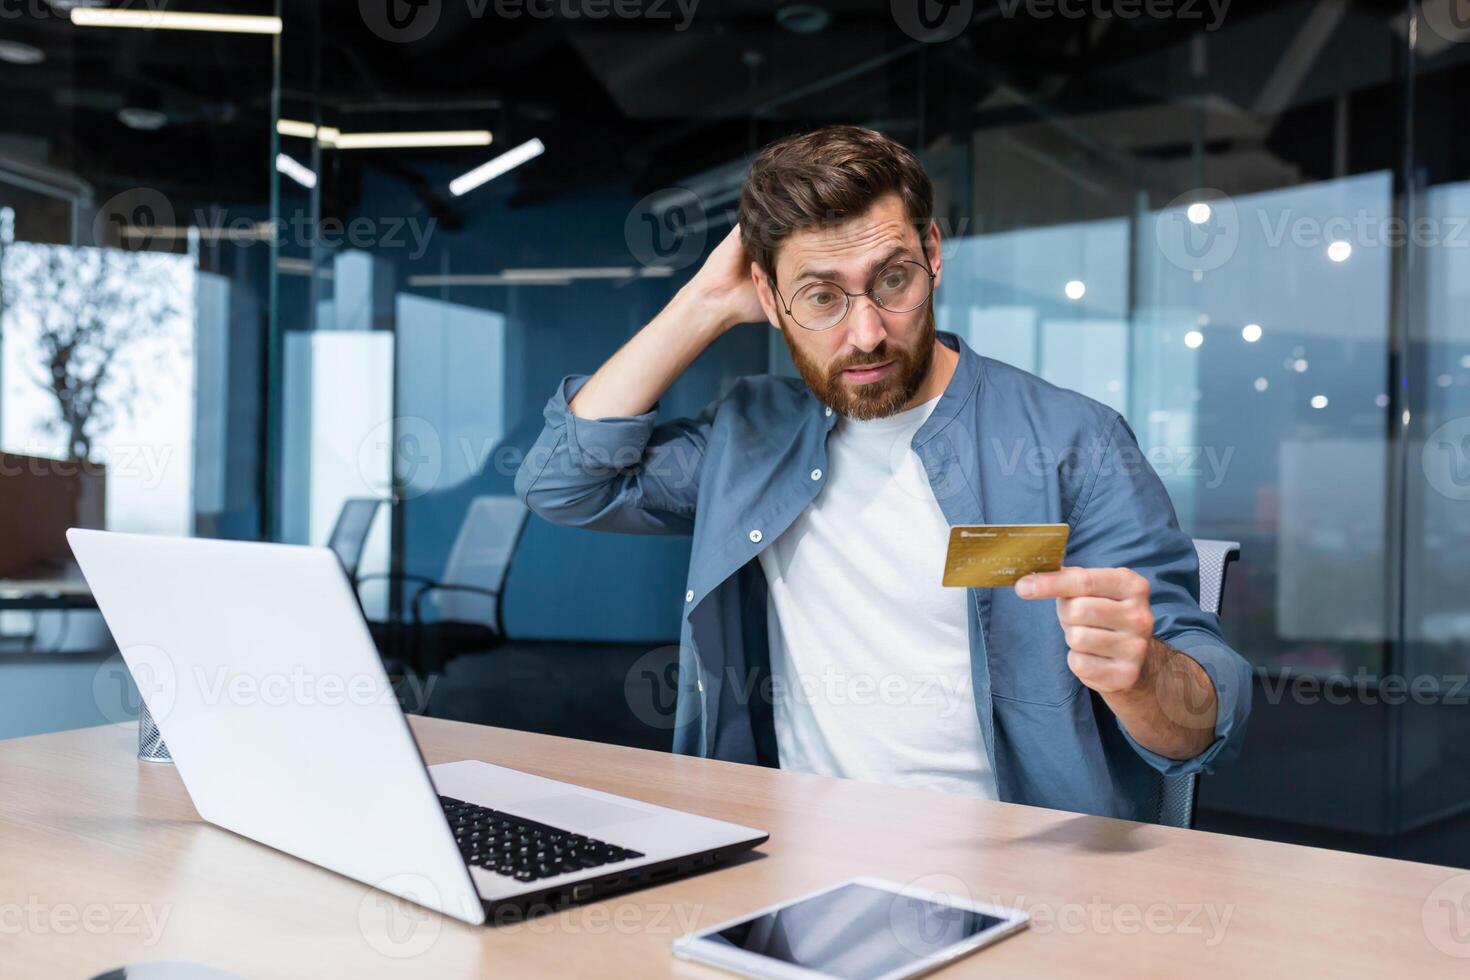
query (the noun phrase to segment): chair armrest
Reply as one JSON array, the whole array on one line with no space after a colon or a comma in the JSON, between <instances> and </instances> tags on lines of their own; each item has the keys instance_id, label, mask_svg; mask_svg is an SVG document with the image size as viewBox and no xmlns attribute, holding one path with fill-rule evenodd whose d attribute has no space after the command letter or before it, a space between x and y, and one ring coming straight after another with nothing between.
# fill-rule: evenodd
<instances>
[{"instance_id":1,"label":"chair armrest","mask_svg":"<svg viewBox=\"0 0 1470 980\"><path fill-rule=\"evenodd\" d=\"M412 622L416 627L422 622L421 613L421 605L423 597L428 593L440 591L453 591L483 595L495 599L499 599L499 592L481 587L448 583L437 583L432 581L417 589L411 601ZM496 632L501 632L497 623Z\"/></svg>"},{"instance_id":2,"label":"chair armrest","mask_svg":"<svg viewBox=\"0 0 1470 980\"><path fill-rule=\"evenodd\" d=\"M435 580L427 576L404 572L398 573L386 572L384 573L372 573L358 576L354 581L354 586L359 586L363 583L372 580L384 579L389 581L414 582L422 583L426 586L431 586L439 584Z\"/></svg>"}]
</instances>

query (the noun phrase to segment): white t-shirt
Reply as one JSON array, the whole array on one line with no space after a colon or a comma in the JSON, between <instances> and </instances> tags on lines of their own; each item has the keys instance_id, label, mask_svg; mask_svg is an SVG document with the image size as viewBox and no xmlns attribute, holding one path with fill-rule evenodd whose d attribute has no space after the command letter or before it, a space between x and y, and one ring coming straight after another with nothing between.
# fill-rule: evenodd
<instances>
[{"instance_id":1,"label":"white t-shirt","mask_svg":"<svg viewBox=\"0 0 1470 980\"><path fill-rule=\"evenodd\" d=\"M817 476L826 484L797 520L758 556L769 586L768 615L775 730L782 769L996 798L996 791L974 704L966 590L941 586L949 529L910 440L937 406L938 398L912 409L872 422L841 417L828 439L828 472Z\"/></svg>"}]
</instances>

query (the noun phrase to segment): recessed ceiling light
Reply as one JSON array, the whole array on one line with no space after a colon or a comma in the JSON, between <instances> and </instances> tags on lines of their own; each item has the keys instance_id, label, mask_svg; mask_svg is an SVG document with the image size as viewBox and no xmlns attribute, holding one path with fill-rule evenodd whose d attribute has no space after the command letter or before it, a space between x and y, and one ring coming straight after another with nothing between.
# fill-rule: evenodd
<instances>
[{"instance_id":1,"label":"recessed ceiling light","mask_svg":"<svg viewBox=\"0 0 1470 980\"><path fill-rule=\"evenodd\" d=\"M308 189L316 187L317 177L316 173L287 154L279 153L276 158L276 167L279 172L295 181Z\"/></svg>"},{"instance_id":2,"label":"recessed ceiling light","mask_svg":"<svg viewBox=\"0 0 1470 980\"><path fill-rule=\"evenodd\" d=\"M1204 343L1204 335L1199 330L1190 330L1184 336L1184 342L1187 347L1193 349L1198 348Z\"/></svg>"},{"instance_id":3,"label":"recessed ceiling light","mask_svg":"<svg viewBox=\"0 0 1470 980\"><path fill-rule=\"evenodd\" d=\"M1258 324L1251 323L1246 325L1242 328L1242 337L1246 342L1251 343L1257 342L1261 337L1263 332L1261 326Z\"/></svg>"},{"instance_id":4,"label":"recessed ceiling light","mask_svg":"<svg viewBox=\"0 0 1470 980\"><path fill-rule=\"evenodd\" d=\"M808 35L819 33L829 26L832 20L832 16L829 11L819 5L807 3L792 3L783 5L776 12L776 21L783 28L795 34Z\"/></svg>"},{"instance_id":5,"label":"recessed ceiling light","mask_svg":"<svg viewBox=\"0 0 1470 980\"><path fill-rule=\"evenodd\" d=\"M87 6L73 6L69 13L70 20L75 26L173 30L280 35L282 28L282 19L277 16L262 16L179 12L145 9L100 8Z\"/></svg>"},{"instance_id":6,"label":"recessed ceiling light","mask_svg":"<svg viewBox=\"0 0 1470 980\"><path fill-rule=\"evenodd\" d=\"M542 154L546 149L540 138L534 138L509 150L456 178L450 182L449 189L454 196L459 197L516 167Z\"/></svg>"},{"instance_id":7,"label":"recessed ceiling light","mask_svg":"<svg viewBox=\"0 0 1470 980\"><path fill-rule=\"evenodd\" d=\"M1209 204L1202 202L1197 202L1190 205L1186 211L1186 215L1189 221L1197 225L1201 225L1209 221L1212 214L1212 210Z\"/></svg>"},{"instance_id":8,"label":"recessed ceiling light","mask_svg":"<svg viewBox=\"0 0 1470 980\"><path fill-rule=\"evenodd\" d=\"M0 40L0 61L20 65L30 65L37 64L45 60L45 54L40 48L20 42L7 40Z\"/></svg>"},{"instance_id":9,"label":"recessed ceiling light","mask_svg":"<svg viewBox=\"0 0 1470 980\"><path fill-rule=\"evenodd\" d=\"M167 124L168 118L166 114L158 110L132 106L126 106L117 110L117 118L126 126L135 130L149 132L159 130Z\"/></svg>"},{"instance_id":10,"label":"recessed ceiling light","mask_svg":"<svg viewBox=\"0 0 1470 980\"><path fill-rule=\"evenodd\" d=\"M299 137L310 139L317 137L317 128L315 124L308 122L283 118L277 120L276 127L278 134L286 136Z\"/></svg>"},{"instance_id":11,"label":"recessed ceiling light","mask_svg":"<svg viewBox=\"0 0 1470 980\"><path fill-rule=\"evenodd\" d=\"M489 145L493 139L489 130L464 130L460 131L441 131L336 133L333 143L338 150L363 149L452 147ZM326 134L328 128L323 126L318 135Z\"/></svg>"},{"instance_id":12,"label":"recessed ceiling light","mask_svg":"<svg viewBox=\"0 0 1470 980\"><path fill-rule=\"evenodd\" d=\"M1329 402L1327 396L1321 394L1317 394L1312 397L1310 401L1311 407L1315 409L1321 409L1326 408Z\"/></svg>"},{"instance_id":13,"label":"recessed ceiling light","mask_svg":"<svg viewBox=\"0 0 1470 980\"><path fill-rule=\"evenodd\" d=\"M1067 282L1064 287L1064 292L1067 297L1072 300L1079 300L1086 294L1086 284L1081 280L1075 279Z\"/></svg>"},{"instance_id":14,"label":"recessed ceiling light","mask_svg":"<svg viewBox=\"0 0 1470 980\"><path fill-rule=\"evenodd\" d=\"M1353 248L1350 242L1343 240L1338 240L1330 243L1327 249L1327 254L1330 260L1337 263L1345 262L1352 254Z\"/></svg>"}]
</instances>

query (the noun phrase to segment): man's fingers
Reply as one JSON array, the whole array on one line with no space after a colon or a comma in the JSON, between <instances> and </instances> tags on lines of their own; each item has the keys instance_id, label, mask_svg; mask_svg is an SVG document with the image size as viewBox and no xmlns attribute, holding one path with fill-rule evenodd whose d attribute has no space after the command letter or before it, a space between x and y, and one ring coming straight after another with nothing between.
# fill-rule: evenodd
<instances>
[{"instance_id":1,"label":"man's fingers","mask_svg":"<svg viewBox=\"0 0 1470 980\"><path fill-rule=\"evenodd\" d=\"M1152 635L1154 623L1152 612L1146 601L1109 599L1089 596L1057 599L1058 618L1064 627L1070 625L1089 626L1141 635Z\"/></svg>"},{"instance_id":2,"label":"man's fingers","mask_svg":"<svg viewBox=\"0 0 1470 980\"><path fill-rule=\"evenodd\" d=\"M1135 634L1093 627L1064 625L1064 635L1070 650L1103 658L1141 661L1147 653L1147 640Z\"/></svg>"},{"instance_id":3,"label":"man's fingers","mask_svg":"<svg viewBox=\"0 0 1470 980\"><path fill-rule=\"evenodd\" d=\"M1070 670L1086 686L1101 693L1108 693L1130 689L1137 677L1137 667L1123 662L1073 650L1068 653L1067 662Z\"/></svg>"},{"instance_id":4,"label":"man's fingers","mask_svg":"<svg viewBox=\"0 0 1470 980\"><path fill-rule=\"evenodd\" d=\"M1119 568L1103 569L1064 566L1060 571L1033 573L1022 578L1015 586L1017 594L1025 598L1039 599L1052 598L1070 598L1088 596L1123 600L1147 594L1147 580L1131 570Z\"/></svg>"}]
</instances>

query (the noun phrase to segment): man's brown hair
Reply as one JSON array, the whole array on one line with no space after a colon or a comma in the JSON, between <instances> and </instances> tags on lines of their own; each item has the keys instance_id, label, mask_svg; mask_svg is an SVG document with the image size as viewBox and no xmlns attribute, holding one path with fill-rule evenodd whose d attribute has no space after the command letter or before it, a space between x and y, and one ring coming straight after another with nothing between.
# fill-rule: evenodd
<instances>
[{"instance_id":1,"label":"man's brown hair","mask_svg":"<svg viewBox=\"0 0 1470 980\"><path fill-rule=\"evenodd\" d=\"M903 145L874 130L853 126L832 126L775 141L762 149L753 161L742 188L739 217L742 242L751 258L769 275L774 276L776 251L793 233L854 218L866 212L880 196L897 192L908 216L921 236L927 229L933 213L933 186L917 157Z\"/></svg>"}]
</instances>

